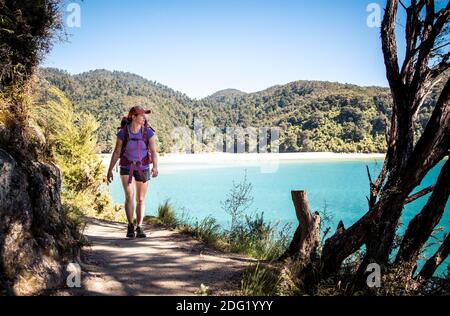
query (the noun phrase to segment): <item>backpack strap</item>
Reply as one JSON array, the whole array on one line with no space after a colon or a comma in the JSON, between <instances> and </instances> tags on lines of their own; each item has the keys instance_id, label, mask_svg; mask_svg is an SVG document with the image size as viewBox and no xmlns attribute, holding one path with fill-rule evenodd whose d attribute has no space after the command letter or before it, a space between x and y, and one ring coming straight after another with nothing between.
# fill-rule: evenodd
<instances>
[{"instance_id":1,"label":"backpack strap","mask_svg":"<svg viewBox=\"0 0 450 316\"><path fill-rule=\"evenodd\" d=\"M144 127L143 138L147 148L147 155L145 159L146 159L146 163L150 163L149 164L153 163L153 160L151 155L149 151L149 143L150 139L148 131L147 127L148 128L150 128L154 133L154 129L149 125L148 124L146 120Z\"/></svg>"},{"instance_id":2,"label":"backpack strap","mask_svg":"<svg viewBox=\"0 0 450 316\"><path fill-rule=\"evenodd\" d=\"M154 133L155 131L148 123L146 119L144 126L143 139L147 147L148 150L149 146L149 142L150 138L148 133L148 129L146 128L150 128Z\"/></svg>"},{"instance_id":3,"label":"backpack strap","mask_svg":"<svg viewBox=\"0 0 450 316\"><path fill-rule=\"evenodd\" d=\"M149 148L149 138L147 126L144 126L143 137L143 139L147 148L148 151Z\"/></svg>"},{"instance_id":4,"label":"backpack strap","mask_svg":"<svg viewBox=\"0 0 450 316\"><path fill-rule=\"evenodd\" d=\"M127 125L123 128L124 134L124 139L122 143L122 145L120 157L122 158L124 155L127 144L129 140L128 125Z\"/></svg>"}]
</instances>

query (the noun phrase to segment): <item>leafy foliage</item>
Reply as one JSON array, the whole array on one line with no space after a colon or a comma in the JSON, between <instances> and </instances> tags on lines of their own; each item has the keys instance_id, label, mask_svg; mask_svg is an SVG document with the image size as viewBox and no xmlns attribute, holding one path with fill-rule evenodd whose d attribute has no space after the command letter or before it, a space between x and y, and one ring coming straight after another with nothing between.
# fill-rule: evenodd
<instances>
[{"instance_id":1,"label":"leafy foliage","mask_svg":"<svg viewBox=\"0 0 450 316\"><path fill-rule=\"evenodd\" d=\"M60 90L51 86L47 92L47 102L33 106L33 116L46 140L46 157L57 165L61 171L62 177L62 200L65 208L72 217L89 216L112 220L123 220L123 212L113 208L109 194L103 188L105 170L95 151L97 140L94 133L99 125L95 118L90 114L82 112L75 112L71 103Z\"/></svg>"},{"instance_id":2,"label":"leafy foliage","mask_svg":"<svg viewBox=\"0 0 450 316\"><path fill-rule=\"evenodd\" d=\"M50 49L52 37L61 31L62 26L58 10L58 0L40 0L30 1L24 0L12 1L0 0L0 92L9 86L24 84L31 76L42 57Z\"/></svg>"}]
</instances>

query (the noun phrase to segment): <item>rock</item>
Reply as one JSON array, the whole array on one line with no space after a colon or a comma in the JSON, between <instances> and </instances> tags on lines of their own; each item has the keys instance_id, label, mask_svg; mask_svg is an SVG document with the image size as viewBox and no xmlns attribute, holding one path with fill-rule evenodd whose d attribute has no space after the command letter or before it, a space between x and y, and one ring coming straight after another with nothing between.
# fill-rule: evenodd
<instances>
[{"instance_id":1,"label":"rock","mask_svg":"<svg viewBox=\"0 0 450 316\"><path fill-rule=\"evenodd\" d=\"M0 148L0 293L15 295L31 295L36 294L45 289L62 286L65 282L66 268L67 264L77 259L79 252L79 233L62 210L60 198L61 178L59 170L56 166L34 161L19 163L7 152Z\"/></svg>"}]
</instances>

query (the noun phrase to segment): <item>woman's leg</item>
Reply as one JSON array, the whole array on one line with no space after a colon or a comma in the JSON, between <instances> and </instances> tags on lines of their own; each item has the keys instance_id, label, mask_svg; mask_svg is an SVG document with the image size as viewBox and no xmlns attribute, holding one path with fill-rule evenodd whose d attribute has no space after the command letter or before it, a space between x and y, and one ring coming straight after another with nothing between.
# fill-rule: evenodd
<instances>
[{"instance_id":1,"label":"woman's leg","mask_svg":"<svg viewBox=\"0 0 450 316\"><path fill-rule=\"evenodd\" d=\"M145 213L144 201L148 186L148 181L144 183L142 182L136 181L136 204L137 204L136 208L137 226L141 226L142 224Z\"/></svg>"},{"instance_id":2,"label":"woman's leg","mask_svg":"<svg viewBox=\"0 0 450 316\"><path fill-rule=\"evenodd\" d=\"M121 175L121 181L124 189L125 195L125 208L127 219L129 224L133 224L134 210L134 199L133 182L135 182L134 178L131 184L128 184L128 180L129 176L127 175Z\"/></svg>"}]
</instances>

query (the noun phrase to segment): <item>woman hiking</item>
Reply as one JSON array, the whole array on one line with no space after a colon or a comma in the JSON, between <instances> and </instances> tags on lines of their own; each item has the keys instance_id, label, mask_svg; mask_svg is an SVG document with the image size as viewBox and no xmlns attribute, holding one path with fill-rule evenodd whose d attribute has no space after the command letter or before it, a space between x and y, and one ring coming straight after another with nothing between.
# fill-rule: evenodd
<instances>
[{"instance_id":1,"label":"woman hiking","mask_svg":"<svg viewBox=\"0 0 450 316\"><path fill-rule=\"evenodd\" d=\"M125 207L128 223L128 227L126 237L131 238L145 238L146 235L142 227L145 209L144 202L149 180L153 177L158 177L158 160L154 138L154 130L147 123L146 114L151 113L151 110L147 110L140 106L135 106L130 109L128 116L123 118L118 133L115 147L107 173L107 180L109 184L113 179L113 169L119 159L120 171L120 176L125 196ZM134 196L133 183L135 183L136 193L136 231L133 223L134 211ZM152 167L150 172L151 163Z\"/></svg>"}]
</instances>

